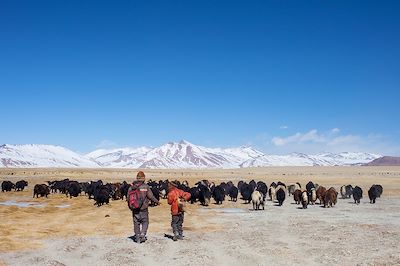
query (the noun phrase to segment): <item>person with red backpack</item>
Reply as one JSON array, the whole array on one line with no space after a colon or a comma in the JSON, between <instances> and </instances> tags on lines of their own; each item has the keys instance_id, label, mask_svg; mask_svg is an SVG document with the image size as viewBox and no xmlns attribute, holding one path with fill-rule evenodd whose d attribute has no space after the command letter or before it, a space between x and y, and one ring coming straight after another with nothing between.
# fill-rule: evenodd
<instances>
[{"instance_id":1,"label":"person with red backpack","mask_svg":"<svg viewBox=\"0 0 400 266\"><path fill-rule=\"evenodd\" d=\"M138 243L144 242L147 240L146 235L149 224L148 209L150 200L160 206L160 203L154 196L149 186L145 182L145 174L140 170L137 175L137 180L133 182L128 191L127 202L128 200L128 206L132 212L135 236L134 240Z\"/></svg>"},{"instance_id":2,"label":"person with red backpack","mask_svg":"<svg viewBox=\"0 0 400 266\"><path fill-rule=\"evenodd\" d=\"M171 213L172 217L171 226L173 230L173 241L177 241L178 239L183 240L183 228L184 214L184 210L183 206L185 202L189 200L191 196L191 194L180 189L178 189L178 183L174 181L168 183L168 188L169 192L167 197L168 199L168 204L171 205Z\"/></svg>"}]
</instances>

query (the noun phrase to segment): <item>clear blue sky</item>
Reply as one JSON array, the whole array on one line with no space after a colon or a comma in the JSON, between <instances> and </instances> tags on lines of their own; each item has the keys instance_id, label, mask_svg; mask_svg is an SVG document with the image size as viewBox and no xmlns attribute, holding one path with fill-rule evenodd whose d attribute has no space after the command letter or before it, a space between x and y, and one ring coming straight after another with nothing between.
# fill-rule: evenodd
<instances>
[{"instance_id":1,"label":"clear blue sky","mask_svg":"<svg viewBox=\"0 0 400 266\"><path fill-rule=\"evenodd\" d=\"M158 145L171 140L186 139L196 144L227 147L250 144L268 153L307 152L350 150L378 152L382 154L400 154L400 1L120 1L15 1L0 1L0 67L1 115L0 142L13 144L32 143L58 144L84 153L100 147Z\"/></svg>"}]
</instances>

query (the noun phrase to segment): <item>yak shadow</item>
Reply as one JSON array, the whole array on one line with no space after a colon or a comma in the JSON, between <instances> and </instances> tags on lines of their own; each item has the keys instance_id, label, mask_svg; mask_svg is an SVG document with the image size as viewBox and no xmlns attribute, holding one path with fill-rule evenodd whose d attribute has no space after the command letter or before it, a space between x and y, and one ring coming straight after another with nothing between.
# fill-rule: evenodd
<instances>
[{"instance_id":1,"label":"yak shadow","mask_svg":"<svg viewBox=\"0 0 400 266\"><path fill-rule=\"evenodd\" d=\"M299 209L303 210L303 207L297 207L297 209Z\"/></svg>"},{"instance_id":2,"label":"yak shadow","mask_svg":"<svg viewBox=\"0 0 400 266\"><path fill-rule=\"evenodd\" d=\"M325 205L320 205L320 209L321 208L326 208L324 209L333 208L337 205L333 205L331 208L328 204L326 207L323 206Z\"/></svg>"},{"instance_id":3,"label":"yak shadow","mask_svg":"<svg viewBox=\"0 0 400 266\"><path fill-rule=\"evenodd\" d=\"M275 206L279 207L283 206L283 204L281 205L278 204L280 203L277 203L272 206Z\"/></svg>"},{"instance_id":4,"label":"yak shadow","mask_svg":"<svg viewBox=\"0 0 400 266\"><path fill-rule=\"evenodd\" d=\"M359 205L364 204L375 204L373 203L372 203L368 200L367 200L360 202Z\"/></svg>"},{"instance_id":5,"label":"yak shadow","mask_svg":"<svg viewBox=\"0 0 400 266\"><path fill-rule=\"evenodd\" d=\"M265 211L265 209L261 209L263 208L257 210L252 208L247 210L251 211L255 211L253 212L261 211Z\"/></svg>"}]
</instances>

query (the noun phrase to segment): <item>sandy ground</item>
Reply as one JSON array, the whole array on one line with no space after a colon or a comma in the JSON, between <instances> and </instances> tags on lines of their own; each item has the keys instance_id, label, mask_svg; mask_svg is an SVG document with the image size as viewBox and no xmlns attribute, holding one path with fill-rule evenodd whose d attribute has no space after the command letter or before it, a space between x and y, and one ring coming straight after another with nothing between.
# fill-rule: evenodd
<instances>
[{"instance_id":1,"label":"sandy ground","mask_svg":"<svg viewBox=\"0 0 400 266\"><path fill-rule=\"evenodd\" d=\"M206 176L213 181L248 179L264 180L268 183L279 180L288 183L298 181L303 185L310 180L326 186L338 186L349 183L360 185L364 190L365 195L360 205L354 205L350 199L340 199L335 207L326 209L316 204L303 211L289 197L281 208L268 200L265 211L252 211L251 206L240 201L235 203L226 201L220 206L214 205L203 207L196 204L190 206L184 222L185 240L176 242L164 237L164 233L171 233L169 207L164 200L162 206L149 209L151 222L147 242L139 245L128 238L132 233L132 219L124 201L112 201L110 205L98 208L84 196L70 199L62 195L50 195L48 199L31 199L33 184L68 176L78 180L89 180L99 178L111 181L127 179L122 177L131 176L136 172L73 170L50 170L43 169L0 172L0 180L18 180L26 177L31 183L25 192L0 193L0 202L12 200L19 202L33 202L43 206L35 207L0 206L0 265L52 265L214 265L242 264L265 265L321 264L362 265L400 265L400 255L398 247L400 243L400 168L354 167L331 167L297 168L275 168L208 171L187 171L180 177L178 172L168 171L180 179L188 179L191 184ZM371 183L381 183L384 188L384 194L375 205L369 204L366 193ZM147 172L155 178L168 177L168 172Z\"/></svg>"}]
</instances>

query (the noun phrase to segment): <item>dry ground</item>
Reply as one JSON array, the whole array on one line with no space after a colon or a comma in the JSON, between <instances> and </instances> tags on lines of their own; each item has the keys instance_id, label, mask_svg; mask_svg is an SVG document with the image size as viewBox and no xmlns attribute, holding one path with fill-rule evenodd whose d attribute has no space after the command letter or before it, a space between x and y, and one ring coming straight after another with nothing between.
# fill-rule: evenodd
<instances>
[{"instance_id":1,"label":"dry ground","mask_svg":"<svg viewBox=\"0 0 400 266\"><path fill-rule=\"evenodd\" d=\"M242 204L241 200L235 203L226 201L220 206L201 207L197 204L190 206L185 218L185 240L177 243L163 237L164 233L170 233L170 220L169 207L164 200L163 205L150 209L149 241L139 246L126 237L132 235L132 221L130 212L123 201L112 201L109 205L98 208L84 196L70 199L58 194L52 194L47 198L32 199L32 189L35 184L56 179L68 178L80 181L101 179L107 181L132 180L138 170L44 169L0 169L0 181L7 180L16 181L23 178L31 182L25 192L0 193L0 201L34 202L43 206L35 207L0 206L0 262L9 265L118 265L125 263L132 265L201 265L225 265L233 263L263 265L279 264L290 265L301 263L312 264L333 264L352 265L356 264L379 265L400 265L399 247L400 239L400 167L272 167L266 168L224 170L145 170L147 177L154 179L187 179L191 185L204 178L217 182L231 180L235 183L241 179L263 180L268 184L280 180L286 183L300 182L303 186L310 180L325 186L339 187L344 184L360 185L364 190L364 198L361 205L353 205L349 199L341 199L333 209L325 209L318 206L311 206L306 210L298 209L291 197L286 200L283 207L277 207L268 200L265 211L250 211L251 205ZM368 203L367 190L372 183L380 183L384 188L383 196L374 206Z\"/></svg>"}]
</instances>

